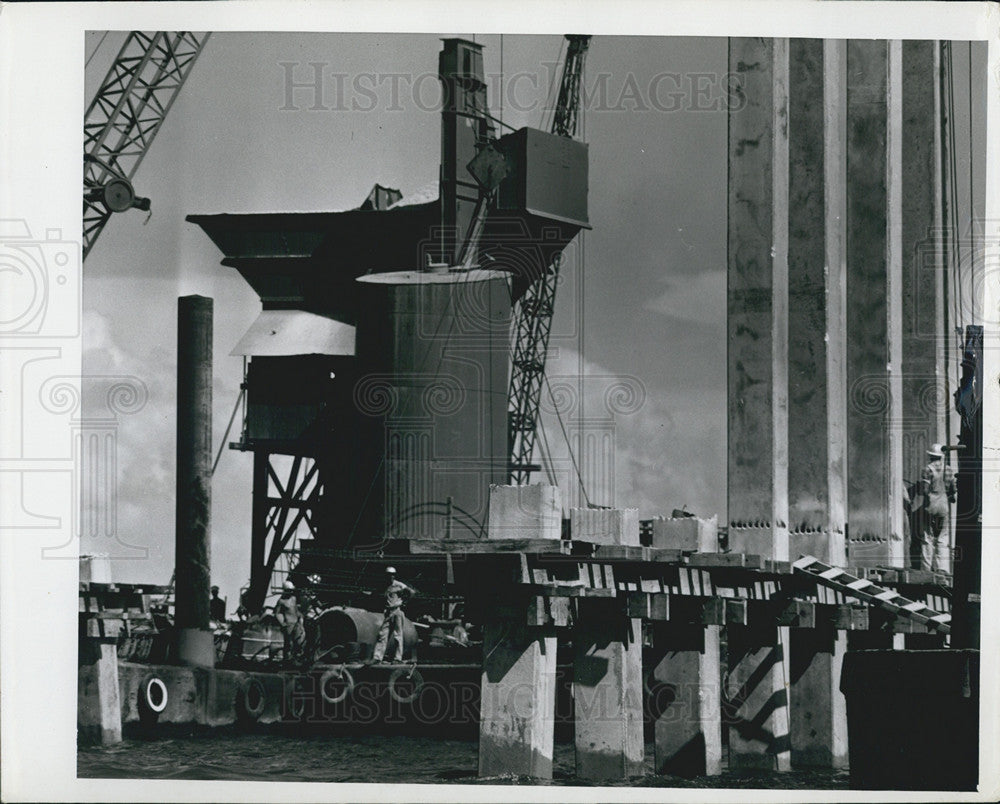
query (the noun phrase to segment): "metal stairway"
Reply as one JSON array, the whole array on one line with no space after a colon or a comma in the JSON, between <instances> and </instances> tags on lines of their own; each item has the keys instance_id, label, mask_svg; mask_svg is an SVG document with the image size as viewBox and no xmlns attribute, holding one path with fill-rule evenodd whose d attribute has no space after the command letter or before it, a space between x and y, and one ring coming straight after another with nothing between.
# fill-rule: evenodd
<instances>
[{"instance_id":1,"label":"metal stairway","mask_svg":"<svg viewBox=\"0 0 1000 804\"><path fill-rule=\"evenodd\" d=\"M866 579L860 578L841 568L827 564L812 556L803 556L793 563L793 571L808 576L817 583L857 599L861 602L886 610L895 615L906 617L942 634L950 633L951 614L940 613L920 602L911 600L890 589L882 587Z\"/></svg>"}]
</instances>

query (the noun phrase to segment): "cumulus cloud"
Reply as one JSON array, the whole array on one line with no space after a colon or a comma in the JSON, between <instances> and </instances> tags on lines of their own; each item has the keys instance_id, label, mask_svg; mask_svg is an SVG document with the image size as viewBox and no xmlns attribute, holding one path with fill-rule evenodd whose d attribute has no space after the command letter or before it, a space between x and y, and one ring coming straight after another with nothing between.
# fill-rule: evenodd
<instances>
[{"instance_id":1,"label":"cumulus cloud","mask_svg":"<svg viewBox=\"0 0 1000 804\"><path fill-rule=\"evenodd\" d=\"M82 478L81 552L110 553L116 579L122 581L166 584L173 572L174 550L176 375L176 355L158 343L127 342L116 334L112 319L90 309L84 313L83 335L82 424L90 439L85 441ZM238 456L224 457L213 480L213 576L232 601L246 577L249 565L250 472ZM238 392L232 377L220 377L217 370L213 385L213 441L217 450Z\"/></svg>"},{"instance_id":2,"label":"cumulus cloud","mask_svg":"<svg viewBox=\"0 0 1000 804\"><path fill-rule=\"evenodd\" d=\"M645 308L677 320L700 323L709 320L718 319L719 312L726 310L726 277L723 272L711 271L704 271L677 279L667 280L667 285L663 292L648 301Z\"/></svg>"},{"instance_id":3,"label":"cumulus cloud","mask_svg":"<svg viewBox=\"0 0 1000 804\"><path fill-rule=\"evenodd\" d=\"M541 426L535 460L550 451L566 508L583 505L588 497L592 504L639 508L641 517L670 513L673 508L685 506L696 513L725 515L725 399L682 386L660 387L585 359L581 375L578 352L561 347L558 359L550 362L548 369L550 388L542 387ZM581 475L586 496L579 491ZM533 478L540 481L546 476L544 472Z\"/></svg>"}]
</instances>

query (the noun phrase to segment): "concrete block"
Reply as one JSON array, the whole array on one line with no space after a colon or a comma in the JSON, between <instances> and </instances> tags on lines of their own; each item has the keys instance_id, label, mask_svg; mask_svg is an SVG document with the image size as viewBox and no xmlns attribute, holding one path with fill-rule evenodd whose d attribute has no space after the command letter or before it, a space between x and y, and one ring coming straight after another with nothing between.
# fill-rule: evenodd
<instances>
[{"instance_id":1,"label":"concrete block","mask_svg":"<svg viewBox=\"0 0 1000 804\"><path fill-rule=\"evenodd\" d=\"M720 627L665 623L656 627L652 654L659 658L646 674L647 691L655 720L655 769L657 773L688 777L720 774L722 770L721 714Z\"/></svg>"},{"instance_id":2,"label":"concrete block","mask_svg":"<svg viewBox=\"0 0 1000 804\"><path fill-rule=\"evenodd\" d=\"M79 560L80 582L103 583L112 583L110 556L106 553L97 553L99 554L81 555Z\"/></svg>"},{"instance_id":3,"label":"concrete block","mask_svg":"<svg viewBox=\"0 0 1000 804\"><path fill-rule=\"evenodd\" d=\"M665 517L655 517L653 521L651 547L658 548L680 549L686 551L709 552L718 552L718 524L717 515L710 518L688 517L671 518Z\"/></svg>"},{"instance_id":4,"label":"concrete block","mask_svg":"<svg viewBox=\"0 0 1000 804\"><path fill-rule=\"evenodd\" d=\"M556 664L556 638L552 629L530 628L519 622L487 622L484 631L484 658L481 688L479 756L479 777L507 775L527 776L540 779L551 779L554 739Z\"/></svg>"},{"instance_id":5,"label":"concrete block","mask_svg":"<svg viewBox=\"0 0 1000 804\"><path fill-rule=\"evenodd\" d=\"M570 510L571 534L573 540L608 545L640 545L638 509L633 508L621 509L602 509L574 508Z\"/></svg>"},{"instance_id":6,"label":"concrete block","mask_svg":"<svg viewBox=\"0 0 1000 804\"><path fill-rule=\"evenodd\" d=\"M574 652L574 671L573 692L575 713L576 774L578 778L592 780L626 779L642 773L644 759L642 669L642 620L624 616L617 601L582 599L573 636Z\"/></svg>"},{"instance_id":7,"label":"concrete block","mask_svg":"<svg viewBox=\"0 0 1000 804\"><path fill-rule=\"evenodd\" d=\"M487 534L489 539L538 538L560 540L562 523L562 507L560 491L557 486L534 484L525 486L491 485Z\"/></svg>"}]
</instances>

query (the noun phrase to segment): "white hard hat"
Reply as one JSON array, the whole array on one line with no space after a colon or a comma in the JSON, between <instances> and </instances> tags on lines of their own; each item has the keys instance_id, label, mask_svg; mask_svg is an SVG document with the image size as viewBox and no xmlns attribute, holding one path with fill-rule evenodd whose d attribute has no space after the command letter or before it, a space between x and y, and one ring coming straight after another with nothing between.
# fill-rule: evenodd
<instances>
[{"instance_id":1,"label":"white hard hat","mask_svg":"<svg viewBox=\"0 0 1000 804\"><path fill-rule=\"evenodd\" d=\"M391 566L387 566L385 570L387 574L395 574L396 572L395 568Z\"/></svg>"},{"instance_id":2,"label":"white hard hat","mask_svg":"<svg viewBox=\"0 0 1000 804\"><path fill-rule=\"evenodd\" d=\"M934 457L943 457L944 453L943 452L942 445L939 443L934 443L931 447L927 452L928 455Z\"/></svg>"},{"instance_id":3,"label":"white hard hat","mask_svg":"<svg viewBox=\"0 0 1000 804\"><path fill-rule=\"evenodd\" d=\"M290 580L286 580L283 584L283 589L287 591L293 591L295 588L294 584Z\"/></svg>"}]
</instances>

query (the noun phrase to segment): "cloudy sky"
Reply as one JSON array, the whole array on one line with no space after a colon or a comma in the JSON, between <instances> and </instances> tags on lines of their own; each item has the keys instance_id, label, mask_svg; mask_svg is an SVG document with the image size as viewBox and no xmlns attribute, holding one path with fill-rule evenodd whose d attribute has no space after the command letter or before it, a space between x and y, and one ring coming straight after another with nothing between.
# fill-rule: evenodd
<instances>
[{"instance_id":1,"label":"cloudy sky","mask_svg":"<svg viewBox=\"0 0 1000 804\"><path fill-rule=\"evenodd\" d=\"M85 373L137 376L149 391L146 406L119 421L117 528L121 540L148 551L148 560L116 561L115 574L123 580L166 582L172 571L176 297L196 292L215 298L214 432L219 444L238 392L242 361L227 354L257 315L260 301L234 270L219 266L221 255L199 228L183 221L187 213L346 209L360 204L375 181L411 194L437 179L440 135L436 70L441 36L473 34L443 32L439 35L213 34L135 178L137 193L152 198L152 218L136 210L110 220L84 267ZM593 230L569 260L555 315L551 377L575 384L582 365L584 414L614 428L615 474L585 479L592 502L638 507L644 517L683 505L705 513L724 513L725 318L725 39L594 37L587 60L585 134L590 146L590 214ZM505 36L489 36L482 36L493 112L512 127L548 127L545 105L563 42L559 36ZM248 578L251 456L225 450L214 478L213 575L231 601ZM87 98L92 96L125 35L87 35ZM545 427L569 505L577 499L561 431L550 411ZM636 413L614 413L603 403L608 387L622 377L645 397ZM319 63L322 93L289 85L312 83Z\"/></svg>"},{"instance_id":2,"label":"cloudy sky","mask_svg":"<svg viewBox=\"0 0 1000 804\"><path fill-rule=\"evenodd\" d=\"M437 179L440 129L436 69L441 36L463 36L484 43L492 112L511 126L548 127L545 105L563 44L559 36L486 36L445 32L425 35L213 34L135 178L136 192L152 199L152 217L135 210L111 219L84 267L85 373L136 376L149 393L142 410L121 416L117 433L118 539L140 548L146 560L115 562L119 579L166 583L173 565L175 322L177 296L198 293L215 298L214 440L220 444L241 381L241 359L227 355L260 311L259 300L197 226L183 222L189 213L340 210L358 206L375 182L413 194ZM590 218L594 229L572 247L557 301L549 375L583 389L583 414L613 428L616 450L614 473L585 479L592 503L638 507L643 518L683 507L725 518L726 39L596 36L586 59L584 130L590 149ZM231 601L248 578L251 455L225 450L214 478L213 575ZM86 95L91 98L123 40L124 32L87 34ZM544 426L557 463L567 505L579 500L561 432L548 403ZM641 404L634 413L612 413L603 403L608 386L621 379L640 391ZM318 70L320 94L311 86Z\"/></svg>"}]
</instances>

